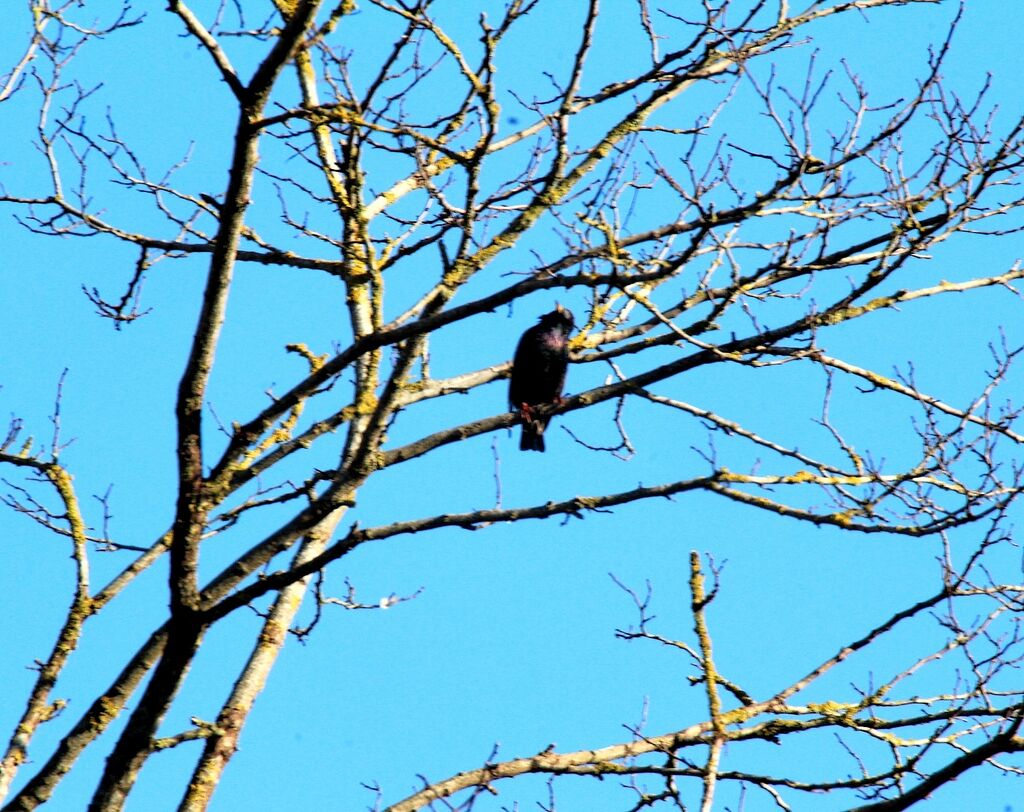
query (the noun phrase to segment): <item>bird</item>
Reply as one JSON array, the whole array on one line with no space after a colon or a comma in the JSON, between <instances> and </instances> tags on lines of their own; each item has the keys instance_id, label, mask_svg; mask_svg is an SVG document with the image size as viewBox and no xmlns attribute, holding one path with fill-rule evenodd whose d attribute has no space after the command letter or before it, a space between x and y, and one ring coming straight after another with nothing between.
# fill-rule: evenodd
<instances>
[{"instance_id":1,"label":"bird","mask_svg":"<svg viewBox=\"0 0 1024 812\"><path fill-rule=\"evenodd\" d=\"M534 414L534 407L560 403L568 365L568 337L574 323L573 314L567 309L556 303L556 309L540 317L537 324L527 329L521 337L516 348L510 377L509 398L511 409L520 411L523 425L520 443L520 450L545 451L544 432L551 418Z\"/></svg>"}]
</instances>

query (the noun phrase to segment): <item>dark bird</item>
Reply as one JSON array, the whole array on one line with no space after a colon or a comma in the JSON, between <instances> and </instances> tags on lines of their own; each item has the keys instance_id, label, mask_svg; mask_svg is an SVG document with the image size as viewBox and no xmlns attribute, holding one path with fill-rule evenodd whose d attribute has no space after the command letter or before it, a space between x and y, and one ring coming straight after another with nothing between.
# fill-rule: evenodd
<instances>
[{"instance_id":1,"label":"dark bird","mask_svg":"<svg viewBox=\"0 0 1024 812\"><path fill-rule=\"evenodd\" d=\"M560 403L568 365L568 337L574 322L572 313L558 304L555 310L540 317L539 322L525 331L518 343L514 357L510 380L509 397L511 409L521 411L523 426L520 445L521 450L546 451L543 434L551 417L534 414L534 407Z\"/></svg>"}]
</instances>

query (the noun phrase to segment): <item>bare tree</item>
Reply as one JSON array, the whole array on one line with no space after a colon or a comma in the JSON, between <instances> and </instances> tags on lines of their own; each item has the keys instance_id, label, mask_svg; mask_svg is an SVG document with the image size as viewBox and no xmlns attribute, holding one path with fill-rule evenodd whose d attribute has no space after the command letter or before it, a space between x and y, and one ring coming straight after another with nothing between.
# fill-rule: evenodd
<instances>
[{"instance_id":1,"label":"bare tree","mask_svg":"<svg viewBox=\"0 0 1024 812\"><path fill-rule=\"evenodd\" d=\"M204 94L230 96L234 121L222 190L179 179L186 160L155 173L119 129L117 107L95 121L101 89L76 82L74 56L152 25L126 5L115 19L86 22L84 3L28 0L33 32L0 86L0 100L38 107L36 141L49 188L37 195L5 187L0 198L34 234L107 240L136 252L118 297L84 287L98 314L122 328L161 304L143 296L144 281L189 258L205 262L205 291L175 400L177 492L173 524L144 546L118 539L79 501L57 431L48 447L23 440L21 420L12 419L0 460L12 472L4 502L69 543L78 575L66 619L39 671L0 764L5 811L41 806L89 748L109 748L89 809L121 810L148 758L170 747L196 747L193 773L183 777L180 810L205 809L238 744L243 725L308 595L318 616L332 604L359 608L355 592L329 599L317 580L325 568L373 540L607 511L630 502L711 493L746 507L843 533L936 538L943 550L933 593L908 596L883 623L835 644L835 654L770 695L754 695L715 665L713 598L730 583L695 553L690 560L693 631L655 629L649 593L623 584L640 617L620 637L671 648L692 664L707 714L667 733L637 730L620 742L453 769L405 799L380 799L388 810L473 809L497 782L526 775L615 777L633 796L622 808L712 808L722 782L764 791L780 809L812 793L870 810L902 810L975 767L1020 773L1008 756L1023 750L1019 573L1004 565L1013 540L1006 517L1021 489L1019 409L997 394L1020 350L994 336L986 385L966 404L949 403L918 385L914 375L878 371L908 360L891 341L883 367L868 367L827 348L833 337L887 314L958 295L964 309L985 287L1014 291L1024 268L974 266L955 278L937 278L927 261L951 239L1019 232L1024 116L998 127L985 87L965 98L941 80L956 24L923 61L913 95L874 96L844 64L821 68L806 39L831 21L861 15L904 14L933 0L841 0L649 3L606 11L592 0L566 25L564 5L521 0L492 5L471 24L459 4L424 1L275 0L256 21L236 3L167 4L185 36L207 55ZM553 493L541 503L465 510L439 501L435 514L363 527L355 501L366 484L453 443L503 431L521 420L482 397L509 375L507 356L444 378L431 374L430 340L469 339L512 303L539 314L554 291L576 310L571 393L543 414L600 413L606 431L574 434L598 472L634 450L633 434L649 419L710 440L679 463L680 478L623 489ZM307 367L280 393L212 432L207 404L235 269L257 264L324 276L344 292L347 339L328 354L291 344ZM53 690L94 618L166 555L168 615L48 753L32 745L38 730L60 714ZM771 434L679 397L674 380L706 367L756 386L783 365L821 371L821 397ZM217 717L168 737L157 734L212 626L252 605L264 621ZM811 777L722 767L722 748L825 736L838 730L860 773ZM886 459L831 418L830 405L856 388L872 393L918 450ZM571 49L532 66L510 45L553 17L570 33ZM929 629L895 672L867 677L875 645L908 626ZM216 535L243 542L218 575L203 581L199 563ZM125 557L121 573L99 589L90 580L90 557L101 549ZM438 425L432 404L467 395L476 415ZM611 16L639 36L608 39ZM814 426L829 443L799 441ZM943 691L923 676L946 675Z\"/></svg>"}]
</instances>

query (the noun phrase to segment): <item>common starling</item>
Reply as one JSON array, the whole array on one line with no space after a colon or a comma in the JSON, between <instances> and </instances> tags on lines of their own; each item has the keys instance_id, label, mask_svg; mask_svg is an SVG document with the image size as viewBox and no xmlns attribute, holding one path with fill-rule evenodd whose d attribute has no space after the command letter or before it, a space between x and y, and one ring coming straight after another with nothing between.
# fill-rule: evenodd
<instances>
[{"instance_id":1,"label":"common starling","mask_svg":"<svg viewBox=\"0 0 1024 812\"><path fill-rule=\"evenodd\" d=\"M518 343L514 357L510 380L509 397L511 408L521 412L523 423L520 445L521 450L545 451L543 433L551 417L533 414L533 407L554 404L560 401L568 363L568 336L573 324L572 313L558 304L555 310L540 317L539 322L525 331Z\"/></svg>"}]
</instances>

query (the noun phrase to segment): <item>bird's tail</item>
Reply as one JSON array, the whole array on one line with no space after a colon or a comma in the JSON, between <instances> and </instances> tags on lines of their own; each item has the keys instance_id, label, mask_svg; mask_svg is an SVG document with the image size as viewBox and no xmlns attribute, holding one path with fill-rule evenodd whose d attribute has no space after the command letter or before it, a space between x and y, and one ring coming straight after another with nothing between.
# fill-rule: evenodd
<instances>
[{"instance_id":1,"label":"bird's tail","mask_svg":"<svg viewBox=\"0 0 1024 812\"><path fill-rule=\"evenodd\" d=\"M523 423L520 444L520 450L533 450L543 452L545 451L544 432L545 424L535 420L528 420Z\"/></svg>"}]
</instances>

